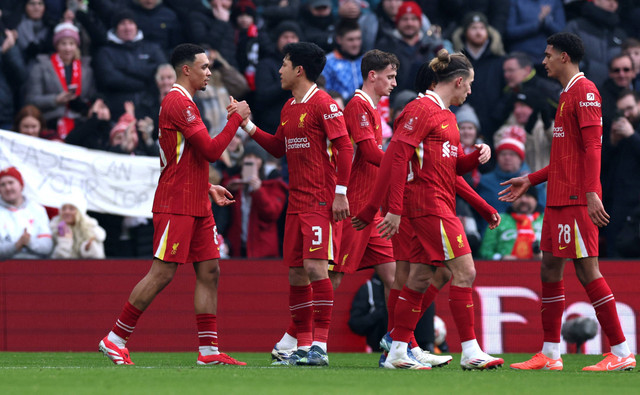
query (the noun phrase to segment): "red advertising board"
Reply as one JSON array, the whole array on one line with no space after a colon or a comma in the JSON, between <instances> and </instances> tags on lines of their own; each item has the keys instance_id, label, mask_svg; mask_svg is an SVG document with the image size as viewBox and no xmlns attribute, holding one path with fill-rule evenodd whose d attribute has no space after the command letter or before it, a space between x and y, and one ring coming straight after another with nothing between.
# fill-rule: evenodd
<instances>
[{"instance_id":1,"label":"red advertising board","mask_svg":"<svg viewBox=\"0 0 640 395\"><path fill-rule=\"evenodd\" d=\"M7 261L0 263L0 351L94 351L101 337L110 329L132 288L148 269L150 262L138 260L70 261L48 260L44 261ZM218 324L221 347L227 351L268 351L281 336L288 323L288 295L287 270L279 261L259 260L222 260L219 295ZM539 351L541 344L539 262L476 262L477 274L474 290L475 320L476 332L481 346L489 353ZM173 281L158 297L141 318L129 344L133 351L188 351L197 348L197 341L193 302L194 274L189 264L179 268ZM601 261L601 269L614 293L624 333L633 352L637 352L637 317L640 313L640 294L637 283L640 278L640 261ZM347 325L351 301L357 289L371 274L370 270L346 276L336 296L329 346L334 351L364 351L365 339L352 333ZM595 317L590 302L576 277L572 264L567 264L565 276L566 302L565 317L576 315ZM460 351L457 333L448 308L448 285L436 298L436 312L447 324L447 339L452 351ZM599 332L597 336L585 344L585 353L598 353L608 351L606 340Z\"/></svg>"}]
</instances>

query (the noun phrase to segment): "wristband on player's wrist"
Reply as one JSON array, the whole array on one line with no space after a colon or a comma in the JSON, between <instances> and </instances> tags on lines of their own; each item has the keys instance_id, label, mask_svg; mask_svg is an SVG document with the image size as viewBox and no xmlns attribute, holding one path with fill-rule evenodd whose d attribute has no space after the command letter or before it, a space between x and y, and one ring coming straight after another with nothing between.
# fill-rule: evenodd
<instances>
[{"instance_id":1,"label":"wristband on player's wrist","mask_svg":"<svg viewBox=\"0 0 640 395\"><path fill-rule=\"evenodd\" d=\"M243 128L249 135L253 135L256 129L256 125L250 120L249 119L247 123Z\"/></svg>"}]
</instances>

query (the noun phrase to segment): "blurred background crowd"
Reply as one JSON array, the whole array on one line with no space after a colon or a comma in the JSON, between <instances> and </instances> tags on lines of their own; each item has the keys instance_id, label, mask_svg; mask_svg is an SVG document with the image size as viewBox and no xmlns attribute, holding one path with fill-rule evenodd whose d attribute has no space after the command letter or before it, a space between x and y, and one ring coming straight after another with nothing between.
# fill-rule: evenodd
<instances>
[{"instance_id":1,"label":"blurred background crowd","mask_svg":"<svg viewBox=\"0 0 640 395\"><path fill-rule=\"evenodd\" d=\"M456 110L463 148L470 151L477 142L489 143L493 150L492 161L466 176L468 183L502 214L502 223L496 231L486 231L486 223L461 200L457 206L476 256L485 259L537 259L540 255L539 240L546 195L544 184L510 205L496 200L501 181L547 166L561 86L548 78L541 64L547 36L560 31L574 32L584 40L586 55L580 68L598 87L602 96L603 125L602 180L605 207L613 220L601 233L601 257L640 257L640 23L640 1L627 0L210 0L0 0L0 128L52 141L128 155L158 156L158 115L160 104L177 78L168 61L173 47L182 42L201 44L207 51L213 75L208 86L194 98L212 137L224 128L229 96L250 102L254 122L267 132L276 132L281 108L291 93L280 88L281 49L289 42L313 41L327 52L327 63L318 84L344 106L362 83L360 64L363 53L374 48L394 53L401 62L395 91L377 107L385 121L384 137L389 141L394 119L417 94L412 87L419 66L442 48L466 53L475 68L475 80L467 103ZM153 227L147 219L87 211L84 198L73 196L58 207L44 208L23 193L24 183L18 162L0 172L0 259L45 257L58 258L150 257ZM239 132L218 162L210 165L210 182L227 187L236 196L236 204L222 208L213 205L218 231L225 246L223 257L279 257L281 249L288 176L286 162L274 158Z\"/></svg>"}]
</instances>

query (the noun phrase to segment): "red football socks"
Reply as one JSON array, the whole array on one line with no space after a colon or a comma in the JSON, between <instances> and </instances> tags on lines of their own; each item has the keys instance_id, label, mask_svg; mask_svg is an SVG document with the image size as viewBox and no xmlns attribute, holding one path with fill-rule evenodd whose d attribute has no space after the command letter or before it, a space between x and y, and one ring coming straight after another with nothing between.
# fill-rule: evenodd
<instances>
[{"instance_id":1,"label":"red football socks","mask_svg":"<svg viewBox=\"0 0 640 395\"><path fill-rule=\"evenodd\" d=\"M330 279L326 278L326 279L315 281L310 284L313 290L313 316L314 330L313 341L323 343L327 343L333 305L333 287Z\"/></svg>"},{"instance_id":2,"label":"red football socks","mask_svg":"<svg viewBox=\"0 0 640 395\"><path fill-rule=\"evenodd\" d=\"M128 340L136 325L139 318L142 313L142 311L138 309L128 302L127 301L118 319L112 329L112 333L113 332L124 340Z\"/></svg>"},{"instance_id":3,"label":"red football socks","mask_svg":"<svg viewBox=\"0 0 640 395\"><path fill-rule=\"evenodd\" d=\"M198 333L199 342L199 346L205 346L218 347L217 324L217 319L216 315L210 314L196 314L197 327Z\"/></svg>"},{"instance_id":4,"label":"red football socks","mask_svg":"<svg viewBox=\"0 0 640 395\"><path fill-rule=\"evenodd\" d=\"M468 287L461 287L450 285L449 303L451 312L458 331L461 343L467 341L475 339L474 324L474 307L472 295L472 288Z\"/></svg>"},{"instance_id":5,"label":"red football socks","mask_svg":"<svg viewBox=\"0 0 640 395\"><path fill-rule=\"evenodd\" d=\"M408 343L411 341L414 331L418 321L422 315L421 302L422 302L423 294L404 286L399 296L395 309L395 324L392 337L394 341L398 341Z\"/></svg>"},{"instance_id":6,"label":"red football socks","mask_svg":"<svg viewBox=\"0 0 640 395\"><path fill-rule=\"evenodd\" d=\"M585 288L592 304L596 312L596 316L602 328L609 340L610 345L618 345L626 340L621 328L614 297L605 279L601 277L587 284Z\"/></svg>"},{"instance_id":7,"label":"red football socks","mask_svg":"<svg viewBox=\"0 0 640 395\"><path fill-rule=\"evenodd\" d=\"M543 341L550 343L560 343L562 317L565 307L565 303L564 284L562 279L561 281L552 283L542 282L541 314L542 324L544 334Z\"/></svg>"},{"instance_id":8,"label":"red football socks","mask_svg":"<svg viewBox=\"0 0 640 395\"><path fill-rule=\"evenodd\" d=\"M312 320L312 314L313 310L312 301L313 295L311 285L307 285L303 286L290 286L289 307L291 315L292 321L295 325L298 344L298 347L310 347L312 342L312 335L313 331Z\"/></svg>"},{"instance_id":9,"label":"red football socks","mask_svg":"<svg viewBox=\"0 0 640 395\"><path fill-rule=\"evenodd\" d=\"M391 332L394 327L395 319L394 315L395 313L395 309L398 298L402 290L392 289L394 288L390 289L387 305L388 315L388 323L387 332Z\"/></svg>"}]
</instances>

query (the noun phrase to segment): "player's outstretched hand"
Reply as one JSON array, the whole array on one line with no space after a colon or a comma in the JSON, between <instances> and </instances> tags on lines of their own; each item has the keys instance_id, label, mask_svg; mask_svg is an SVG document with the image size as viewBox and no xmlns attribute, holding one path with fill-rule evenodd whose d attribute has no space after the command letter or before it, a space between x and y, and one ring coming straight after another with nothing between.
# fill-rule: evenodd
<instances>
[{"instance_id":1,"label":"player's outstretched hand","mask_svg":"<svg viewBox=\"0 0 640 395\"><path fill-rule=\"evenodd\" d=\"M593 192L586 193L588 213L592 221L595 225L599 227L603 227L607 225L609 221L610 216L605 210L601 201L597 193Z\"/></svg>"},{"instance_id":2,"label":"player's outstretched hand","mask_svg":"<svg viewBox=\"0 0 640 395\"><path fill-rule=\"evenodd\" d=\"M399 227L401 221L401 217L402 216L390 213L387 213L384 219L377 227L379 234L384 238L388 240L394 235L398 233Z\"/></svg>"},{"instance_id":3,"label":"player's outstretched hand","mask_svg":"<svg viewBox=\"0 0 640 395\"><path fill-rule=\"evenodd\" d=\"M508 185L508 187L498 193L499 197L498 200L505 202L513 202L526 192L531 185L529 178L525 175L520 177L512 178L499 184L503 186Z\"/></svg>"},{"instance_id":4,"label":"player's outstretched hand","mask_svg":"<svg viewBox=\"0 0 640 395\"><path fill-rule=\"evenodd\" d=\"M491 156L491 151L490 147L486 144L475 144L474 146L476 149L480 151L480 155L478 159L480 164L484 164L488 162L490 160Z\"/></svg>"},{"instance_id":5,"label":"player's outstretched hand","mask_svg":"<svg viewBox=\"0 0 640 395\"><path fill-rule=\"evenodd\" d=\"M494 229L498 227L501 222L501 217L498 213L495 213L491 214L491 220L488 225L489 229Z\"/></svg>"},{"instance_id":6,"label":"player's outstretched hand","mask_svg":"<svg viewBox=\"0 0 640 395\"><path fill-rule=\"evenodd\" d=\"M349 208L349 204L346 195L342 194L335 194L335 196L332 208L334 221L338 222L347 218L350 216Z\"/></svg>"},{"instance_id":7,"label":"player's outstretched hand","mask_svg":"<svg viewBox=\"0 0 640 395\"><path fill-rule=\"evenodd\" d=\"M215 204L222 207L235 203L235 200L233 200L233 195L225 188L219 185L211 185L208 192Z\"/></svg>"}]
</instances>

